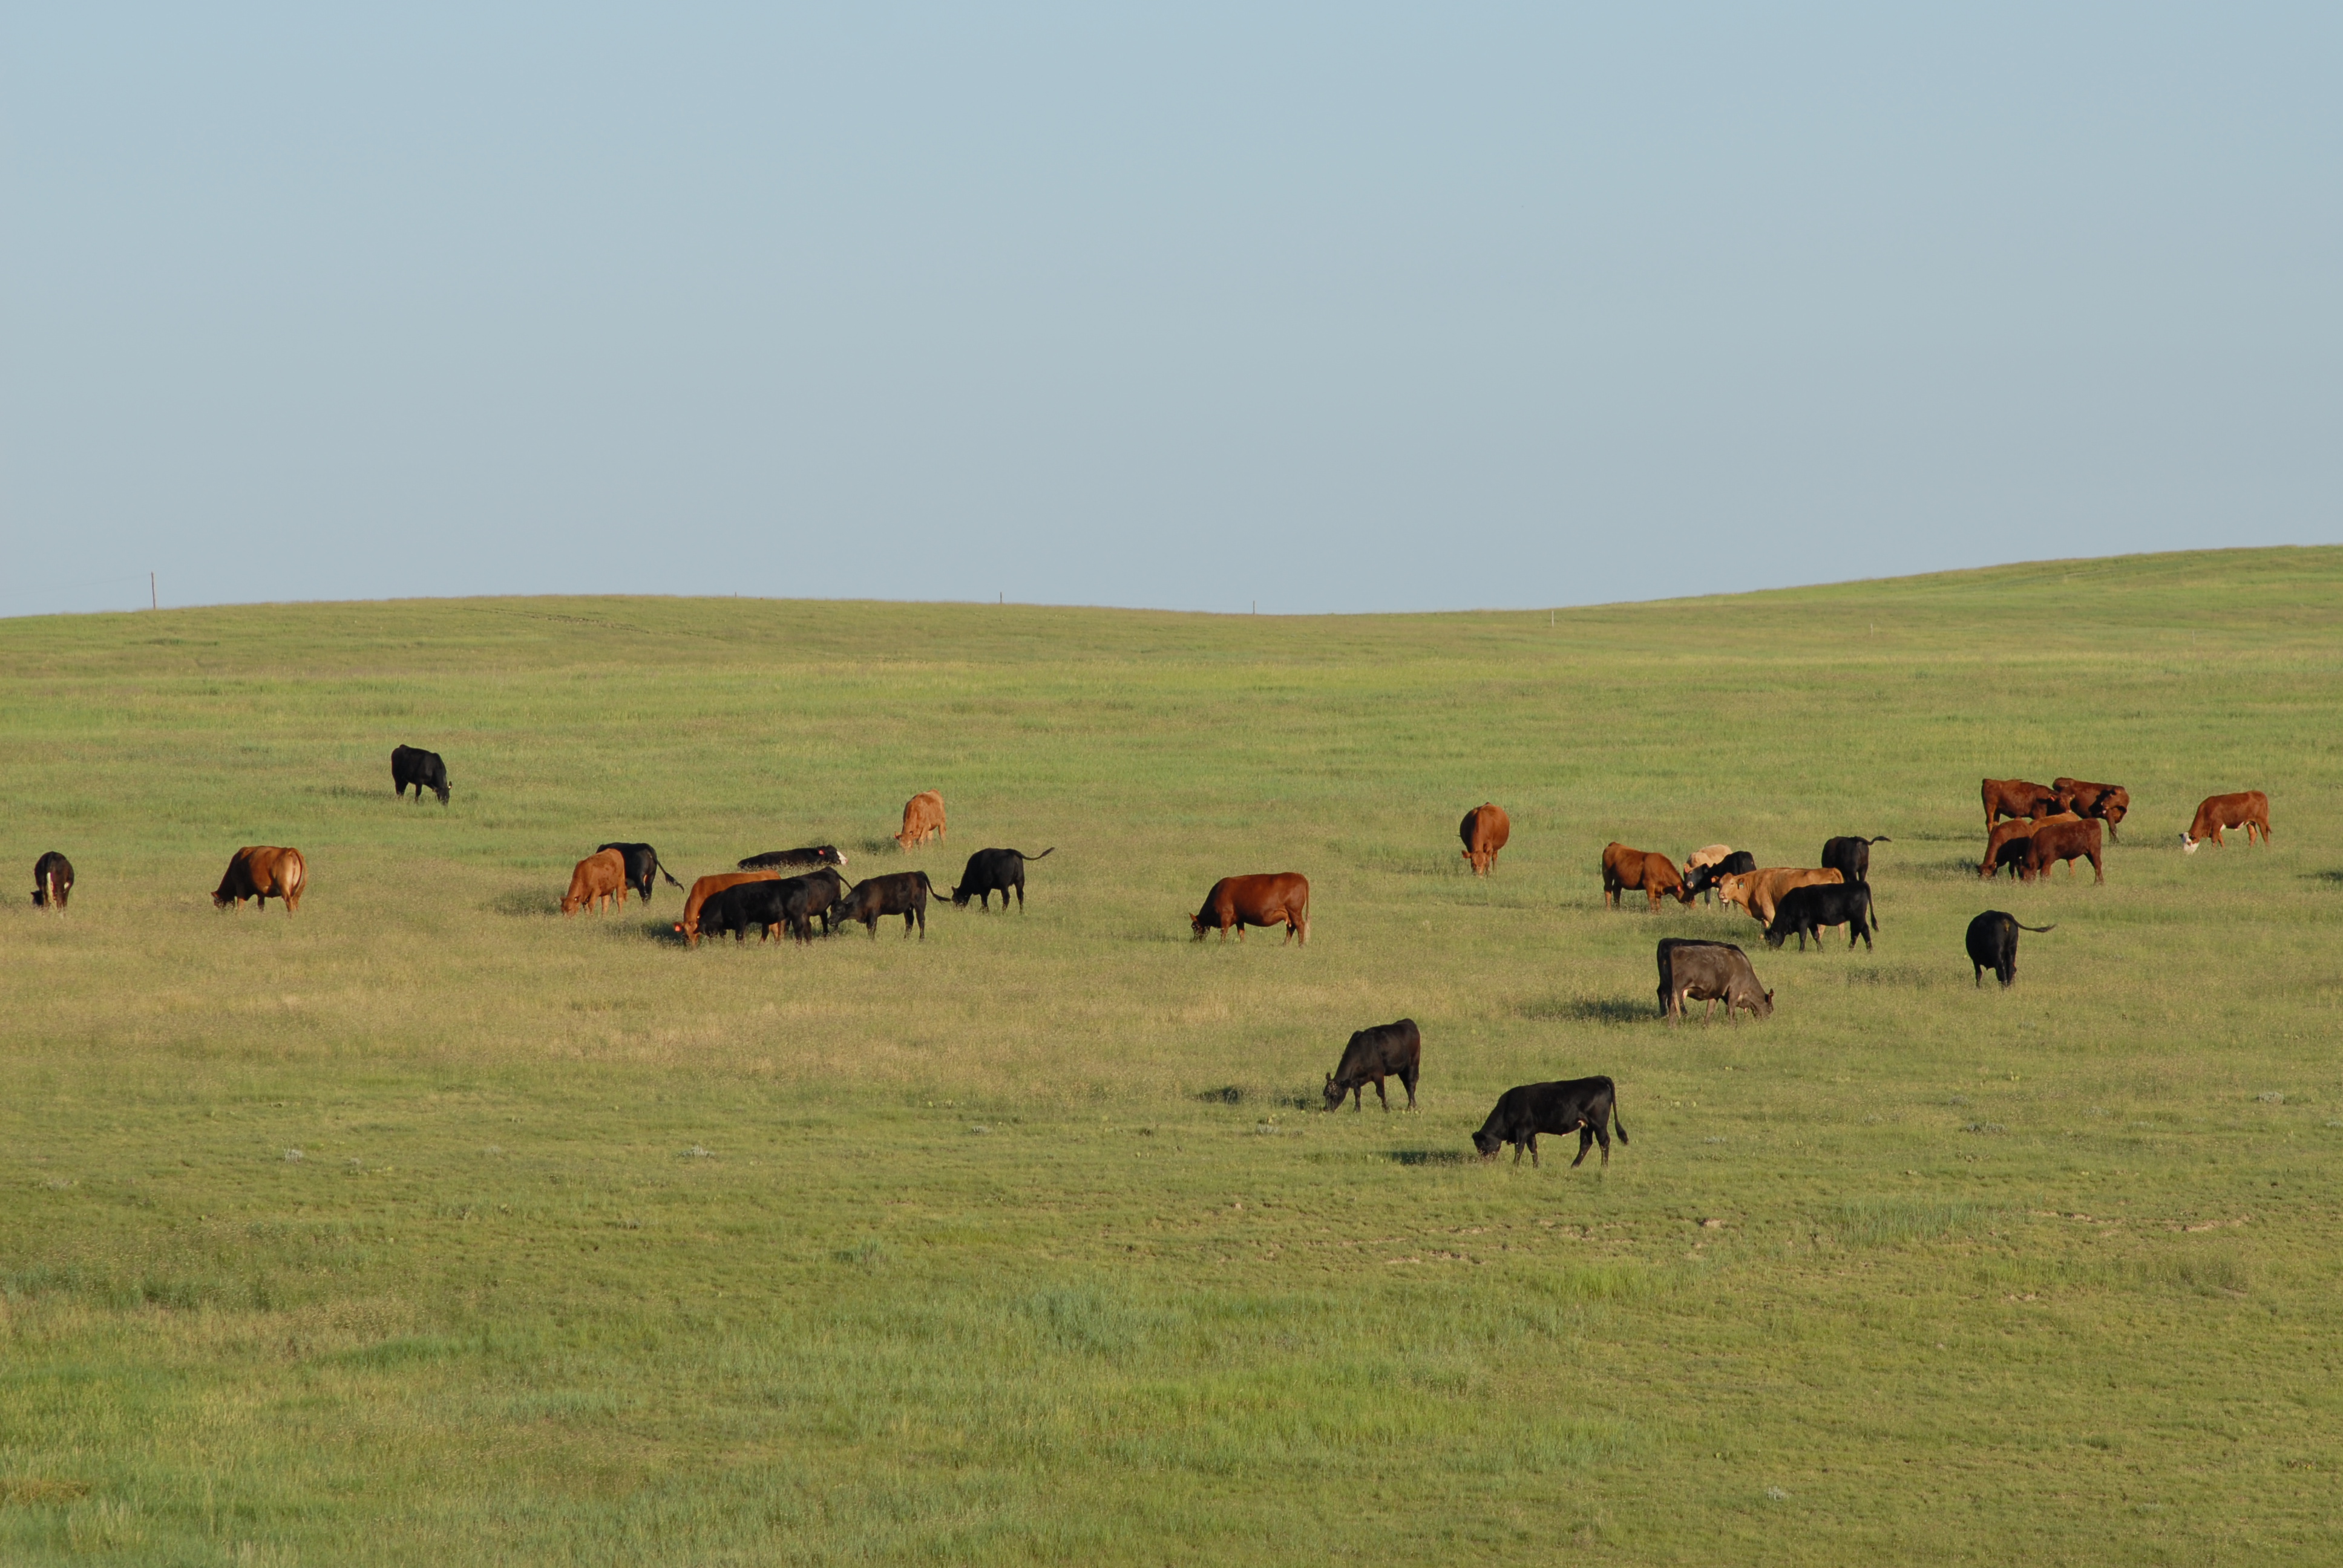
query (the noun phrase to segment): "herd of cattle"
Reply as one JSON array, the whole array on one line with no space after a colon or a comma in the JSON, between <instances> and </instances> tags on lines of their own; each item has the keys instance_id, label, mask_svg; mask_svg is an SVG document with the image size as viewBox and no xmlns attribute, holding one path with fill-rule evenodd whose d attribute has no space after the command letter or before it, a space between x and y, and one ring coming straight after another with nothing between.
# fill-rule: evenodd
<instances>
[{"instance_id":1,"label":"herd of cattle","mask_svg":"<svg viewBox=\"0 0 2343 1568\"><path fill-rule=\"evenodd\" d=\"M622 909L630 890L648 906L658 878L687 894L675 930L692 947L706 934L811 941L816 920L824 934L858 920L874 939L880 920L898 915L925 940L927 904L940 896L921 869L846 880L847 854L830 844L762 852L683 888L649 843L610 841L576 864L560 910ZM1655 913L1664 897L1738 907L1760 924L1770 950L1845 927L1849 949L1880 930L1868 878L1871 847L1889 838L1837 836L1824 843L1817 867L1759 867L1752 854L1718 842L1691 852L1681 869L1664 854L1608 843L1600 862L1604 903L1615 911L1624 892L1642 890ZM2102 884L2101 829L2113 840L2131 805L2125 787L2059 777L2050 785L1986 778L1980 788L1987 837L1980 879L2008 870L2025 881L2087 859ZM1597 1143L1607 1166L1612 1131L1628 1142L1609 1077L1516 1086L1504 1093L1472 1141L1485 1159L1510 1143L1538 1163L1538 1135L1579 1133L1578 1165ZM1775 1005L1741 946L1729 942L1669 937L1657 943L1659 1012L1680 1024L1688 1000L1703 1001L1704 1021L1723 1001L1728 1023L1737 1010L1767 1019ZM1220 879L1191 922L1194 937L1285 925L1287 942L1308 943L1310 886L1302 874L1289 872ZM1357 1111L1371 1082L1387 1112L1386 1079L1397 1079L1414 1110L1423 1049L1419 1026L1408 1019L1354 1032L1323 1089L1329 1111L1349 1098ZM248 845L236 850L212 900L223 909L276 897L295 913L307 886L306 860L295 848ZM1053 854L987 848L971 856L950 897L956 909L1014 892L1023 911L1027 863ZM2047 932L1990 909L1973 918L1964 937L1976 985L1989 969L2005 989L2014 983L2018 932ZM2234 828L2269 841L2268 801L2260 790L2207 797L2180 839L2187 852ZM1510 817L1487 801L1466 814L1458 827L1463 858L1476 877L1490 876L1510 839ZM437 753L401 745L391 755L395 794L451 799L446 764ZM941 794L926 789L907 801L896 843L906 851L947 835ZM35 861L34 905L61 913L68 905L75 873L66 856L51 849Z\"/></svg>"}]
</instances>

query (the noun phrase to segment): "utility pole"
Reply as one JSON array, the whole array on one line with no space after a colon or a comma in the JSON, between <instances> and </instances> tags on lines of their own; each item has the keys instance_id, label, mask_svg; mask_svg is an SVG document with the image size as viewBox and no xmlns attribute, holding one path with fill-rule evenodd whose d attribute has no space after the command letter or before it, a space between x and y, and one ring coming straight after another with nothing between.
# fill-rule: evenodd
<instances>
[{"instance_id":1,"label":"utility pole","mask_svg":"<svg viewBox=\"0 0 2343 1568\"><path fill-rule=\"evenodd\" d=\"M150 570L150 609L159 609L159 601L156 585L156 574Z\"/></svg>"}]
</instances>

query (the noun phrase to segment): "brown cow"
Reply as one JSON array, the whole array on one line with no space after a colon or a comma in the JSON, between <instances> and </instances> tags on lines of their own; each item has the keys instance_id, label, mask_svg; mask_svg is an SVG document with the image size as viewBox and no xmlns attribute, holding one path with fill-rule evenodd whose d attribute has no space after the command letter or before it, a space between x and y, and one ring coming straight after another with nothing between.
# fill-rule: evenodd
<instances>
[{"instance_id":1,"label":"brown cow","mask_svg":"<svg viewBox=\"0 0 2343 1568\"><path fill-rule=\"evenodd\" d=\"M564 917L574 915L579 908L591 905L598 914L608 906L614 894L618 906L622 911L628 886L625 856L618 849L613 848L600 850L576 863L568 890L559 906Z\"/></svg>"},{"instance_id":2,"label":"brown cow","mask_svg":"<svg viewBox=\"0 0 2343 1568\"><path fill-rule=\"evenodd\" d=\"M2063 812L2055 816L2038 819L2023 819L1996 824L1990 831L1985 856L1979 866L1979 879L1990 879L2004 864L2013 864L2023 867L2024 850L2010 851L2006 848L2012 842L2028 838L2041 827L2052 822L2070 822L2081 819L2076 813Z\"/></svg>"},{"instance_id":3,"label":"brown cow","mask_svg":"<svg viewBox=\"0 0 2343 1568\"><path fill-rule=\"evenodd\" d=\"M2067 861L2070 879L2074 876L2072 859L2086 857L2095 868L2095 882L2104 883L2100 822L2096 819L2044 823L2030 836L2021 879L2046 875L2058 861Z\"/></svg>"},{"instance_id":4,"label":"brown cow","mask_svg":"<svg viewBox=\"0 0 2343 1568\"><path fill-rule=\"evenodd\" d=\"M1771 925L1781 896L1795 887L1843 883L1843 874L1834 868L1761 868L1754 872L1726 877L1717 884L1717 894L1721 902L1740 906L1762 925Z\"/></svg>"},{"instance_id":5,"label":"brown cow","mask_svg":"<svg viewBox=\"0 0 2343 1568\"><path fill-rule=\"evenodd\" d=\"M781 879L782 873L779 869L765 869L751 871L712 874L698 878L689 892L683 913L672 930L685 936L688 945L696 947L699 935L699 913L708 898L727 888L749 881Z\"/></svg>"},{"instance_id":6,"label":"brown cow","mask_svg":"<svg viewBox=\"0 0 2343 1568\"><path fill-rule=\"evenodd\" d=\"M2269 840L2268 803L2265 793L2256 790L2208 797L2198 806L2191 828L2181 836L2184 851L2192 853L2207 836L2216 846L2223 846L2221 833L2224 828L2246 828L2249 848L2258 829L2265 848Z\"/></svg>"},{"instance_id":7,"label":"brown cow","mask_svg":"<svg viewBox=\"0 0 2343 1568\"><path fill-rule=\"evenodd\" d=\"M1283 922L1287 928L1286 941L1306 945L1309 935L1309 883L1303 875L1290 872L1223 878L1214 884L1199 912L1191 920L1195 940L1202 940L1208 930L1217 928L1224 943L1232 926L1242 941L1246 926L1269 927Z\"/></svg>"},{"instance_id":8,"label":"brown cow","mask_svg":"<svg viewBox=\"0 0 2343 1568\"><path fill-rule=\"evenodd\" d=\"M940 792L930 789L920 792L910 799L904 807L902 830L893 838L906 853L923 842L931 832L940 841L947 838L944 803Z\"/></svg>"},{"instance_id":9,"label":"brown cow","mask_svg":"<svg viewBox=\"0 0 2343 1568\"><path fill-rule=\"evenodd\" d=\"M1622 890L1645 890L1652 910L1657 911L1663 894L1674 894L1680 903L1690 904L1694 896L1685 886L1674 864L1660 853L1637 850L1613 840L1603 852L1601 869L1605 900L1611 909L1619 909Z\"/></svg>"},{"instance_id":10,"label":"brown cow","mask_svg":"<svg viewBox=\"0 0 2343 1568\"><path fill-rule=\"evenodd\" d=\"M1988 830L2000 817L2039 818L2062 809L2056 789L2026 780L1984 779L1981 787L1981 797Z\"/></svg>"},{"instance_id":11,"label":"brown cow","mask_svg":"<svg viewBox=\"0 0 2343 1568\"><path fill-rule=\"evenodd\" d=\"M2083 818L2096 818L2107 822L2108 839L2119 840L2118 825L2127 813L2129 802L2128 789L2118 785L2090 782L2062 776L2054 781L2060 810L2070 811Z\"/></svg>"},{"instance_id":12,"label":"brown cow","mask_svg":"<svg viewBox=\"0 0 2343 1568\"><path fill-rule=\"evenodd\" d=\"M297 911L306 887L306 864L297 849L250 845L236 851L213 897L216 907L240 907L244 898L255 898L257 908L265 910L266 900L272 895L282 900L289 915Z\"/></svg>"},{"instance_id":13,"label":"brown cow","mask_svg":"<svg viewBox=\"0 0 2343 1568\"><path fill-rule=\"evenodd\" d=\"M1460 826L1460 838L1463 845L1463 856L1470 864L1476 876L1485 876L1493 871L1499 853L1509 840L1510 822L1504 810L1493 803L1486 803L1465 814Z\"/></svg>"}]
</instances>

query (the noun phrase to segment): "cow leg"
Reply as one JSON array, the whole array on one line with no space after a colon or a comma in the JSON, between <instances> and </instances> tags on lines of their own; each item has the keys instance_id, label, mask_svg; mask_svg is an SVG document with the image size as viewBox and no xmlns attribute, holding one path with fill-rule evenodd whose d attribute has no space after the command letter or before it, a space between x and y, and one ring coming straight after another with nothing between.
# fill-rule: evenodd
<instances>
[{"instance_id":1,"label":"cow leg","mask_svg":"<svg viewBox=\"0 0 2343 1568\"><path fill-rule=\"evenodd\" d=\"M1015 885L1021 916L1024 911L1024 884L1021 879ZM1007 893L1004 890L1004 913L1007 906Z\"/></svg>"},{"instance_id":2,"label":"cow leg","mask_svg":"<svg viewBox=\"0 0 2343 1568\"><path fill-rule=\"evenodd\" d=\"M1534 1169L1539 1168L1541 1162L1537 1144L1537 1133L1534 1131L1527 1135L1526 1145L1530 1153ZM1515 1164L1519 1163L1519 1152L1517 1149Z\"/></svg>"},{"instance_id":3,"label":"cow leg","mask_svg":"<svg viewBox=\"0 0 2343 1568\"><path fill-rule=\"evenodd\" d=\"M1576 1158L1572 1161L1571 1168L1574 1170L1580 1166L1593 1146L1594 1135L1588 1123L1582 1121L1577 1129L1580 1138L1580 1148ZM1607 1139L1606 1135L1604 1152L1607 1164Z\"/></svg>"},{"instance_id":4,"label":"cow leg","mask_svg":"<svg viewBox=\"0 0 2343 1568\"><path fill-rule=\"evenodd\" d=\"M1353 1103L1354 1113L1363 1111L1363 1081L1351 1085L1351 1094Z\"/></svg>"},{"instance_id":5,"label":"cow leg","mask_svg":"<svg viewBox=\"0 0 2343 1568\"><path fill-rule=\"evenodd\" d=\"M1388 1114L1389 1107L1383 1077L1379 1073L1373 1081L1378 1091L1379 1101L1384 1113Z\"/></svg>"},{"instance_id":6,"label":"cow leg","mask_svg":"<svg viewBox=\"0 0 2343 1568\"><path fill-rule=\"evenodd\" d=\"M1420 1074L1420 1068L1411 1068L1400 1076L1407 1092L1408 1100L1407 1109L1412 1112L1417 1110L1416 1096L1416 1088Z\"/></svg>"}]
</instances>

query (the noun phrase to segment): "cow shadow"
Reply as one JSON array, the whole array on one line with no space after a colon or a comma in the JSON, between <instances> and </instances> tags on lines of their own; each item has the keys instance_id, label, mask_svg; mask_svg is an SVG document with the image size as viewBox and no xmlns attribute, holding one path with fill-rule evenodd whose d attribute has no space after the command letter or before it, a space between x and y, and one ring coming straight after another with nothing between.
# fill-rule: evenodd
<instances>
[{"instance_id":1,"label":"cow shadow","mask_svg":"<svg viewBox=\"0 0 2343 1568\"><path fill-rule=\"evenodd\" d=\"M496 913L512 918L559 917L561 895L539 890L511 890L489 899L486 907Z\"/></svg>"},{"instance_id":2,"label":"cow shadow","mask_svg":"<svg viewBox=\"0 0 2343 1568\"><path fill-rule=\"evenodd\" d=\"M2331 886L2343 887L2343 870L2334 869L2327 869L2302 874L2302 879L2317 882L2322 882Z\"/></svg>"},{"instance_id":3,"label":"cow shadow","mask_svg":"<svg viewBox=\"0 0 2343 1568\"><path fill-rule=\"evenodd\" d=\"M1409 1167L1461 1165L1465 1162L1465 1154L1460 1150L1398 1149L1386 1151L1385 1158L1393 1163Z\"/></svg>"},{"instance_id":4,"label":"cow shadow","mask_svg":"<svg viewBox=\"0 0 2343 1568\"><path fill-rule=\"evenodd\" d=\"M1655 1002L1638 1000L1578 997L1541 999L1523 1004L1517 1010L1520 1017L1535 1021L1574 1021L1610 1024L1626 1024L1648 1021L1658 1016Z\"/></svg>"}]
</instances>

